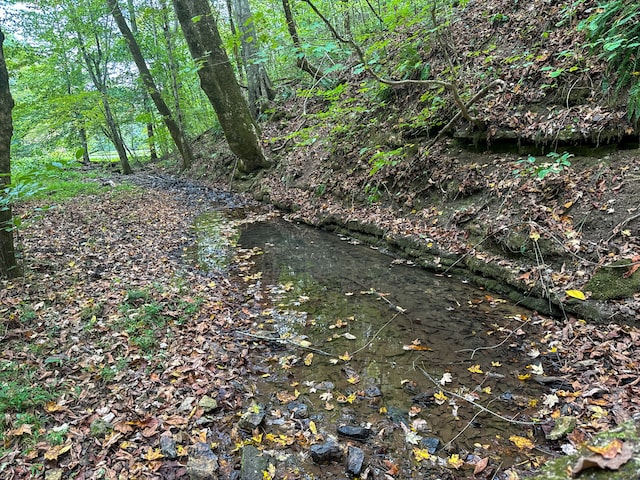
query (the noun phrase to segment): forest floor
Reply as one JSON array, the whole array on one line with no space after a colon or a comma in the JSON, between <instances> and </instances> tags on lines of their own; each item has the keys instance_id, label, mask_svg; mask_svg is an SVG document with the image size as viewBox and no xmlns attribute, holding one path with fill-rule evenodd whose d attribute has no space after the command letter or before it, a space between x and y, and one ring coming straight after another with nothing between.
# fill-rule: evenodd
<instances>
[{"instance_id":1,"label":"forest floor","mask_svg":"<svg viewBox=\"0 0 640 480\"><path fill-rule=\"evenodd\" d=\"M20 241L24 256L25 278L7 283L0 295L0 307L3 318L1 385L3 443L0 470L4 478L163 478L187 478L199 457L193 446L206 444L218 456L216 465L207 478L343 478L346 469L342 460L319 467L309 458L309 450L328 441L333 431L329 425L281 414L295 398L315 398L313 387L294 382L305 351L295 360L271 343L259 340L270 298L255 291L256 274L248 270L246 255L239 255L226 273L205 272L194 265L189 253L194 244L193 222L198 214L214 205L240 207L253 203L195 183L168 176L143 174L103 181L115 188L100 195L81 197L40 210L38 204L23 205L18 213L23 219ZM596 325L574 318L560 320L534 315L538 334L506 335L511 347L545 365L545 395L529 404L539 422L512 438L510 453L493 446L491 439L471 451L430 452L412 442L419 437L417 420L403 429L391 419L370 425L374 436L366 442L351 440L339 447L358 446L365 452L365 470L360 477L377 479L438 477L443 478L519 478L537 469L548 458L577 451L573 467L579 470L596 456L604 454L604 468L620 469L629 451L595 443L594 435L630 420L640 410L638 376L640 366L639 329L615 324ZM291 383L266 406L271 423L247 431L239 427L242 415L253 413L260 378L284 368ZM270 452L271 460L256 477L240 470L248 447ZM577 423L551 442L544 439L561 416ZM408 448L388 450L388 434L405 434ZM264 219L271 212L257 207L247 221ZM502 469L505 454L518 459L517 465ZM351 402L367 402L366 395L356 392ZM586 447L600 448L599 453L587 453Z\"/></svg>"}]
</instances>

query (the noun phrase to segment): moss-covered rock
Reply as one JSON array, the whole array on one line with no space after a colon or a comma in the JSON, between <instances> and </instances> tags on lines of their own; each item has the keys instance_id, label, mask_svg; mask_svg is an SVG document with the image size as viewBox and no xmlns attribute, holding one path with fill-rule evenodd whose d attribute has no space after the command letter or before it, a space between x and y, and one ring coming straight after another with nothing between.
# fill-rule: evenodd
<instances>
[{"instance_id":1,"label":"moss-covered rock","mask_svg":"<svg viewBox=\"0 0 640 480\"><path fill-rule=\"evenodd\" d=\"M632 260L623 259L598 269L590 280L586 285L586 290L591 292L591 298L598 300L609 300L633 297L635 293L640 292L640 270L637 270L634 274L627 278L623 275L628 271L628 267L632 264Z\"/></svg>"},{"instance_id":2,"label":"moss-covered rock","mask_svg":"<svg viewBox=\"0 0 640 480\"><path fill-rule=\"evenodd\" d=\"M578 478L582 480L637 480L640 476L640 434L637 422L629 421L612 430L597 435L591 442L592 446L604 447L615 439L621 440L631 448L633 453L632 458L616 470L596 468L589 468L581 471ZM585 447L575 454L562 457L548 462L531 480L567 480L572 479L572 472L581 458L591 456L595 453Z\"/></svg>"}]
</instances>

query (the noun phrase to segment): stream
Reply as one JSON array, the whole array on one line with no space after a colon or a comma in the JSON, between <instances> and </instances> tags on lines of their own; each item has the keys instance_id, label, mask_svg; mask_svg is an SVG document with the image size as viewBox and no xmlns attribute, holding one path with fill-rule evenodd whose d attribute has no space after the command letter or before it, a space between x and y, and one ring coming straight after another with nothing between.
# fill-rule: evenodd
<instances>
[{"instance_id":1,"label":"stream","mask_svg":"<svg viewBox=\"0 0 640 480\"><path fill-rule=\"evenodd\" d=\"M264 368L267 373L255 386L256 402L266 408L265 431L287 435L313 424L318 436L309 438L309 443L335 437L343 444L357 443L366 453L365 463L381 472L390 465L399 467L399 478L423 478L425 465L455 468L456 457L466 462L457 476L484 457L490 457L504 469L545 455L544 451L525 451L513 441L514 437L527 438L537 445L545 443L539 428L527 424L542 406L545 388L533 379L555 360L552 354L541 353L531 339L541 330L533 313L465 283L464 279L436 275L402 259L396 259L347 237L278 219L253 222L234 222L219 212L210 212L197 219L197 251L195 255L202 268L223 269L235 258L243 263L242 275L260 308L255 336L273 343L274 356ZM363 427L372 436L365 441L335 433L343 426ZM319 478L344 478L344 462L338 464L333 475L313 464L307 469ZM419 460L415 450L430 453L430 463Z\"/></svg>"}]
</instances>

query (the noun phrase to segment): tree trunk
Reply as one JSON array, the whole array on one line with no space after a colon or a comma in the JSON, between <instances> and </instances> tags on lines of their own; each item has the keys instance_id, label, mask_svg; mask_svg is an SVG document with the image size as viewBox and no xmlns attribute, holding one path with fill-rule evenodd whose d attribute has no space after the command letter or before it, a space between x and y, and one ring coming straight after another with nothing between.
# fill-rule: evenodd
<instances>
[{"instance_id":1,"label":"tree trunk","mask_svg":"<svg viewBox=\"0 0 640 480\"><path fill-rule=\"evenodd\" d=\"M133 173L119 129L110 107L108 96L107 77L107 64L101 48L97 48L97 53L92 57L89 53L82 34L78 27L76 30L76 39L88 72L94 86L100 93L101 99L103 106L105 119L107 127L104 131L106 135L114 145L120 161L121 169L123 174L131 174Z\"/></svg>"},{"instance_id":2,"label":"tree trunk","mask_svg":"<svg viewBox=\"0 0 640 480\"><path fill-rule=\"evenodd\" d=\"M11 183L10 175L11 171L10 154L11 137L13 133L12 110L14 103L10 92L8 74L3 50L4 34L0 29L0 176L0 189L3 189ZM21 275L17 264L15 253L12 218L12 207L7 198L0 198L0 275L11 278Z\"/></svg>"},{"instance_id":3,"label":"tree trunk","mask_svg":"<svg viewBox=\"0 0 640 480\"><path fill-rule=\"evenodd\" d=\"M223 48L217 24L212 14L208 0L173 0L174 8L192 56L200 65L198 71L201 87L208 98L216 113L231 151L239 157L239 167L241 171L251 172L270 165L266 159L261 145L259 132L239 86L227 55Z\"/></svg>"},{"instance_id":4,"label":"tree trunk","mask_svg":"<svg viewBox=\"0 0 640 480\"><path fill-rule=\"evenodd\" d=\"M182 157L182 169L189 169L193 163L193 155L189 144L183 132L178 125L156 86L139 46L123 16L118 4L116 0L106 0L109 6L112 14L127 44L145 86L164 122L172 138Z\"/></svg>"},{"instance_id":5,"label":"tree trunk","mask_svg":"<svg viewBox=\"0 0 640 480\"><path fill-rule=\"evenodd\" d=\"M82 158L83 158L82 162L85 166L90 164L90 158L88 148L87 134L84 126L80 125L78 128L78 135L83 152L82 153Z\"/></svg>"},{"instance_id":6,"label":"tree trunk","mask_svg":"<svg viewBox=\"0 0 640 480\"><path fill-rule=\"evenodd\" d=\"M122 173L128 175L133 173L133 172L128 161L126 150L118 125L112 113L106 93L102 93L101 96L107 128L105 129L105 133L114 146L119 157L122 171Z\"/></svg>"},{"instance_id":7,"label":"tree trunk","mask_svg":"<svg viewBox=\"0 0 640 480\"><path fill-rule=\"evenodd\" d=\"M293 43L296 53L296 61L298 68L310 74L315 79L323 78L326 75L318 68L309 63L303 51L293 15L290 5L289 0L282 0L282 4L289 33Z\"/></svg>"},{"instance_id":8,"label":"tree trunk","mask_svg":"<svg viewBox=\"0 0 640 480\"><path fill-rule=\"evenodd\" d=\"M236 42L233 42L233 56L236 62L237 71L241 82L244 80L244 67L242 61L240 52ZM237 36L237 30L235 26L234 16L233 13L232 0L226 0L226 3L230 26L231 33L234 38Z\"/></svg>"},{"instance_id":9,"label":"tree trunk","mask_svg":"<svg viewBox=\"0 0 640 480\"><path fill-rule=\"evenodd\" d=\"M165 43L171 81L171 87L173 96L175 116L177 122L181 130L185 130L184 116L181 108L180 99L177 63L175 59L172 34L172 30L169 23L168 8L164 0L160 1L162 12L162 26Z\"/></svg>"},{"instance_id":10,"label":"tree trunk","mask_svg":"<svg viewBox=\"0 0 640 480\"><path fill-rule=\"evenodd\" d=\"M247 76L248 92L248 98L250 107L255 119L263 109L266 102L275 99L275 93L263 63L258 61L259 47L258 49L257 36L251 14L250 6L248 0L233 0L235 17L236 17L238 28L241 34L241 40L242 58Z\"/></svg>"}]
</instances>

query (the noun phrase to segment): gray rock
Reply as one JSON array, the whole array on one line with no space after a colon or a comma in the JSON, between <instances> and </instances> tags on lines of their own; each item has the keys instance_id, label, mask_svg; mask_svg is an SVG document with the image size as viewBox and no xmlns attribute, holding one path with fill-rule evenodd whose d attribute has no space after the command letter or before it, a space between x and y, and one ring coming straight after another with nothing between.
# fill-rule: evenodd
<instances>
[{"instance_id":1,"label":"gray rock","mask_svg":"<svg viewBox=\"0 0 640 480\"><path fill-rule=\"evenodd\" d=\"M272 457L260 451L255 446L246 446L242 448L241 471L240 476L241 480L263 480L264 478L263 472L267 470Z\"/></svg>"},{"instance_id":2,"label":"gray rock","mask_svg":"<svg viewBox=\"0 0 640 480\"><path fill-rule=\"evenodd\" d=\"M342 457L342 451L338 444L334 440L330 440L324 443L311 446L310 450L311 456L314 462L318 464L324 464L329 463L334 460L340 460Z\"/></svg>"},{"instance_id":3,"label":"gray rock","mask_svg":"<svg viewBox=\"0 0 640 480\"><path fill-rule=\"evenodd\" d=\"M364 441L372 434L372 430L368 428L356 426L342 425L337 428L337 434L348 437L357 440Z\"/></svg>"},{"instance_id":4,"label":"gray rock","mask_svg":"<svg viewBox=\"0 0 640 480\"><path fill-rule=\"evenodd\" d=\"M433 454L436 452L440 444L440 440L438 438L434 437L427 437L422 439L420 443L421 447L427 449L428 453Z\"/></svg>"},{"instance_id":5,"label":"gray rock","mask_svg":"<svg viewBox=\"0 0 640 480\"><path fill-rule=\"evenodd\" d=\"M218 457L214 454L209 445L203 442L198 442L189 449L189 455L187 463L187 473L189 476L190 480L217 480L218 462Z\"/></svg>"},{"instance_id":6,"label":"gray rock","mask_svg":"<svg viewBox=\"0 0 640 480\"><path fill-rule=\"evenodd\" d=\"M351 475L356 476L360 475L364 463L365 455L362 449L354 446L349 446L346 465L346 469L347 473Z\"/></svg>"},{"instance_id":7,"label":"gray rock","mask_svg":"<svg viewBox=\"0 0 640 480\"><path fill-rule=\"evenodd\" d=\"M159 439L161 453L167 458L171 460L175 460L178 456L176 446L176 442L170 432L167 432L160 436L160 441Z\"/></svg>"},{"instance_id":8,"label":"gray rock","mask_svg":"<svg viewBox=\"0 0 640 480\"><path fill-rule=\"evenodd\" d=\"M264 407L256 404L253 404L241 417L238 423L238 427L242 430L251 432L261 424L265 417Z\"/></svg>"},{"instance_id":9,"label":"gray rock","mask_svg":"<svg viewBox=\"0 0 640 480\"><path fill-rule=\"evenodd\" d=\"M302 402L294 401L287 404L287 409L293 416L293 418L300 419L305 419L309 417L309 413L308 406Z\"/></svg>"}]
</instances>

